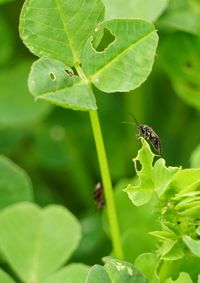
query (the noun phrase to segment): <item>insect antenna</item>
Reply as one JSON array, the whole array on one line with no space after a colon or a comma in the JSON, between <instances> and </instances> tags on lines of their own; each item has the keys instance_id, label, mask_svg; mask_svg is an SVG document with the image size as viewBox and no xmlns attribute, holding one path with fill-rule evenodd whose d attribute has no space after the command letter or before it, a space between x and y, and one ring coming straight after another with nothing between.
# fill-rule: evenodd
<instances>
[{"instance_id":1,"label":"insect antenna","mask_svg":"<svg viewBox=\"0 0 200 283\"><path fill-rule=\"evenodd\" d=\"M135 123L127 121L124 121L120 123L123 123L130 124L134 126L135 126Z\"/></svg>"},{"instance_id":2,"label":"insect antenna","mask_svg":"<svg viewBox=\"0 0 200 283\"><path fill-rule=\"evenodd\" d=\"M140 126L135 117L133 114L129 113L129 117L130 115L131 117L135 122L138 127Z\"/></svg>"}]
</instances>

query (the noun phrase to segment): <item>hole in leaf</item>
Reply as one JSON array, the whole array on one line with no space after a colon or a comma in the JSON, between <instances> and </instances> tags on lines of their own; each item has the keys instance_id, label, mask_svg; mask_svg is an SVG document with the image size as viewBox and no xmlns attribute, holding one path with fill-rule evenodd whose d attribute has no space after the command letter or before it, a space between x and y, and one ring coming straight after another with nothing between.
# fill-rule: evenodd
<instances>
[{"instance_id":1,"label":"hole in leaf","mask_svg":"<svg viewBox=\"0 0 200 283\"><path fill-rule=\"evenodd\" d=\"M54 73L52 72L51 71L49 75L51 80L54 81L56 80L56 77Z\"/></svg>"},{"instance_id":2,"label":"hole in leaf","mask_svg":"<svg viewBox=\"0 0 200 283\"><path fill-rule=\"evenodd\" d=\"M75 67L71 67L72 70L74 75L77 76L78 76L78 74ZM81 63L80 66L81 68Z\"/></svg>"},{"instance_id":3,"label":"hole in leaf","mask_svg":"<svg viewBox=\"0 0 200 283\"><path fill-rule=\"evenodd\" d=\"M65 70L65 72L69 77L73 77L74 76L74 72L71 70Z\"/></svg>"},{"instance_id":4,"label":"hole in leaf","mask_svg":"<svg viewBox=\"0 0 200 283\"><path fill-rule=\"evenodd\" d=\"M142 165L140 161L138 160L136 160L136 168L138 172L142 170Z\"/></svg>"},{"instance_id":5,"label":"hole in leaf","mask_svg":"<svg viewBox=\"0 0 200 283\"><path fill-rule=\"evenodd\" d=\"M109 29L105 28L104 28L103 32L103 36L102 36L101 40L96 48L93 46L96 50L96 51L101 52L105 50L107 48L115 41L115 37L111 32Z\"/></svg>"}]
</instances>

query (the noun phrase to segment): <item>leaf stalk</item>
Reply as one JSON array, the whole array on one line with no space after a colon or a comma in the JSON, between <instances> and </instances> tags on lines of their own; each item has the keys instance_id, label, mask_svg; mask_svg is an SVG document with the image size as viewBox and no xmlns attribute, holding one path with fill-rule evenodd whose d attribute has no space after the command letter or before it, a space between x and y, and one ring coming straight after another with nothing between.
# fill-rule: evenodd
<instances>
[{"instance_id":1,"label":"leaf stalk","mask_svg":"<svg viewBox=\"0 0 200 283\"><path fill-rule=\"evenodd\" d=\"M90 119L92 127L98 158L100 169L102 181L104 189L104 193L106 202L106 208L108 219L110 229L110 233L114 252L114 256L119 259L123 259L123 252L121 240L119 227L117 217L116 209L115 205L111 179L110 174L106 153L103 138L100 124L97 110L93 110L89 111ZM84 81L88 81L88 80L80 66L76 66L76 70L79 75Z\"/></svg>"}]
</instances>

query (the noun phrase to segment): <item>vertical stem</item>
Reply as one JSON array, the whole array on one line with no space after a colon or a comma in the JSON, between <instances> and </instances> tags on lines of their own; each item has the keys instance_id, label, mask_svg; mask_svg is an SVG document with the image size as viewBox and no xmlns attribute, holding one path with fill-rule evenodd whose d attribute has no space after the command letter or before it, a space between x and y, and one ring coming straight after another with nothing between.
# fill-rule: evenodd
<instances>
[{"instance_id":1,"label":"vertical stem","mask_svg":"<svg viewBox=\"0 0 200 283\"><path fill-rule=\"evenodd\" d=\"M101 175L103 184L108 218L111 237L113 247L114 251L114 255L116 258L123 259L123 253L121 241L120 237L120 233L118 224L116 211L112 186L109 170L108 163L105 150L100 124L97 111L89 111L92 128L96 146L97 152L100 168ZM82 80L90 86L89 82L83 71L78 63L75 67L78 74Z\"/></svg>"},{"instance_id":2,"label":"vertical stem","mask_svg":"<svg viewBox=\"0 0 200 283\"><path fill-rule=\"evenodd\" d=\"M102 179L103 184L106 203L108 219L109 223L111 237L113 245L114 253L115 257L120 258L118 259L123 259L123 252L121 243L119 227L118 224L116 211L112 186L109 170L106 154L103 139L100 125L97 111L91 111L89 112L96 146L97 152L100 168Z\"/></svg>"}]
</instances>

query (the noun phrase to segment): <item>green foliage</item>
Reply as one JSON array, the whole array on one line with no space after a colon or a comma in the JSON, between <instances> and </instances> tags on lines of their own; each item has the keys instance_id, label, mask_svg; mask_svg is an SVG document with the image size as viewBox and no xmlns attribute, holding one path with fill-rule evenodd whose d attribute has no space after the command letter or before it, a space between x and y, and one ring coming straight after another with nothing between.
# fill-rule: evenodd
<instances>
[{"instance_id":1,"label":"green foliage","mask_svg":"<svg viewBox=\"0 0 200 283\"><path fill-rule=\"evenodd\" d=\"M104 12L104 7L100 0L93 2L76 1L70 4L66 1L48 2L41 5L39 0L26 1L21 12L20 23L20 34L22 39L32 53L40 57L44 56L62 61L58 62L53 60L41 59L33 66L29 79L29 88L33 95L51 102L57 105L78 110L92 110L97 109L91 88L91 83L104 92L129 91L138 87L145 81L152 68L158 40L157 34L153 25L141 20L121 19L106 21L97 25L103 18ZM102 50L102 43L106 30L114 37ZM65 65L75 68L79 76L74 75L72 70L65 72L69 68ZM76 13L71 21L71 12ZM110 81L111 73L114 80ZM47 11L52 10L50 15ZM50 24L49 18L53 19ZM66 6L68 9L61 9ZM77 28L81 26L80 30Z\"/></svg>"},{"instance_id":2,"label":"green foliage","mask_svg":"<svg viewBox=\"0 0 200 283\"><path fill-rule=\"evenodd\" d=\"M33 194L32 185L30 180L29 177L24 170L20 168L10 160L4 156L1 155L0 158L0 209L1 209L14 203L25 201L32 201L33 199Z\"/></svg>"},{"instance_id":3,"label":"green foliage","mask_svg":"<svg viewBox=\"0 0 200 283\"><path fill-rule=\"evenodd\" d=\"M11 31L7 23L4 18L0 14L0 36L1 40L0 51L0 65L2 65L7 62L7 61L11 56L13 52L13 41ZM1 0L0 3L1 5Z\"/></svg>"},{"instance_id":4,"label":"green foliage","mask_svg":"<svg viewBox=\"0 0 200 283\"><path fill-rule=\"evenodd\" d=\"M0 0L0 5L5 3L15 1L13 0Z\"/></svg>"},{"instance_id":5,"label":"green foliage","mask_svg":"<svg viewBox=\"0 0 200 283\"><path fill-rule=\"evenodd\" d=\"M174 89L177 94L188 104L200 110L200 101L199 92L200 86L199 65L200 61L199 54L200 42L200 38L193 35L181 33L173 33L167 37L167 40L161 44L161 50L162 54L161 58L163 67L170 79L172 83ZM176 47L177 41L180 45L182 49L177 49ZM175 51L169 52L171 48Z\"/></svg>"},{"instance_id":6,"label":"green foliage","mask_svg":"<svg viewBox=\"0 0 200 283\"><path fill-rule=\"evenodd\" d=\"M139 255L135 261L135 266L148 278L151 283L158 283L160 282L159 278L157 274L158 263L158 258L155 254L151 253L146 253Z\"/></svg>"},{"instance_id":7,"label":"green foliage","mask_svg":"<svg viewBox=\"0 0 200 283\"><path fill-rule=\"evenodd\" d=\"M163 1L157 0L152 1L150 0L142 0L144 1L136 0L127 0L125 6L123 0L103 0L103 2L105 6L105 15L106 19L115 18L138 18L143 19L147 21L154 22L161 15L168 5L169 0L161 0Z\"/></svg>"},{"instance_id":8,"label":"green foliage","mask_svg":"<svg viewBox=\"0 0 200 283\"><path fill-rule=\"evenodd\" d=\"M80 238L80 225L76 219L68 210L61 206L51 205L44 209L39 208L36 204L23 203L10 206L0 213L0 244L4 255L11 266L16 273L23 282L43 282L51 273L59 268L71 255L78 245Z\"/></svg>"},{"instance_id":9,"label":"green foliage","mask_svg":"<svg viewBox=\"0 0 200 283\"><path fill-rule=\"evenodd\" d=\"M51 275L43 282L48 283L72 283L70 282L82 283L85 281L87 274L89 270L89 267L83 264L78 264L74 263L62 268L58 271L54 272L53 275Z\"/></svg>"},{"instance_id":10,"label":"green foliage","mask_svg":"<svg viewBox=\"0 0 200 283\"><path fill-rule=\"evenodd\" d=\"M190 159L191 167L196 168L200 168L200 145L198 145L194 150L191 155Z\"/></svg>"},{"instance_id":11,"label":"green foliage","mask_svg":"<svg viewBox=\"0 0 200 283\"><path fill-rule=\"evenodd\" d=\"M200 204L199 190L200 178L200 169L183 169L175 167L165 167L164 159L160 158L153 163L155 156L151 151L150 147L146 141L142 137L142 147L139 151L137 157L133 159L139 180L139 185L135 186L129 185L125 190L128 194L129 198L137 205L142 205L150 201L154 193L157 199L157 208L159 211L162 230L151 232L151 234L157 237L161 243L159 250L160 258L167 260L176 260L184 257L186 250L184 243L187 245L193 254L199 256L199 247L200 243L196 229L200 224L199 216ZM142 170L137 169L137 162L141 162Z\"/></svg>"},{"instance_id":12,"label":"green foliage","mask_svg":"<svg viewBox=\"0 0 200 283\"><path fill-rule=\"evenodd\" d=\"M168 27L175 29L180 30L191 33L196 35L200 35L200 5L198 0L171 0L165 14L162 16L159 22L161 26Z\"/></svg>"},{"instance_id":13,"label":"green foliage","mask_svg":"<svg viewBox=\"0 0 200 283\"><path fill-rule=\"evenodd\" d=\"M149 203L145 205L137 207L133 206L126 194L122 191L127 184L127 178L117 183L114 189L115 193L115 202L118 216L118 220L120 228L123 247L124 253L126 260L133 263L136 257L141 254L149 252L153 250L156 244L156 239L152 237L149 237L149 233L154 229L159 229L159 226L157 222L157 215L153 214L153 204ZM133 184L137 181L135 179L130 181Z\"/></svg>"},{"instance_id":14,"label":"green foliage","mask_svg":"<svg viewBox=\"0 0 200 283\"><path fill-rule=\"evenodd\" d=\"M199 240L195 240L190 237L186 235L184 237L183 235L183 240L188 247L194 255L198 256L199 258L200 256L200 242Z\"/></svg>"},{"instance_id":15,"label":"green foliage","mask_svg":"<svg viewBox=\"0 0 200 283\"><path fill-rule=\"evenodd\" d=\"M29 78L29 89L32 94L38 99L43 99L57 105L76 110L86 110L90 109L95 110L96 108L96 104L94 96L91 90L85 82L81 81L79 77L74 75L73 70L68 67L63 63L59 61L51 59L45 58L41 58L33 64Z\"/></svg>"},{"instance_id":16,"label":"green foliage","mask_svg":"<svg viewBox=\"0 0 200 283\"><path fill-rule=\"evenodd\" d=\"M0 127L10 127L19 126L24 127L36 122L44 117L49 111L49 106L41 102L37 104L33 102L28 92L27 83L27 79L28 71L31 65L31 62L22 62L15 67L1 73L0 78Z\"/></svg>"},{"instance_id":17,"label":"green foliage","mask_svg":"<svg viewBox=\"0 0 200 283\"><path fill-rule=\"evenodd\" d=\"M189 275L189 274L183 272L179 275L178 279L174 280L173 280L170 278L164 281L166 282L163 283L193 283L193 281L192 281L190 276Z\"/></svg>"},{"instance_id":18,"label":"green foliage","mask_svg":"<svg viewBox=\"0 0 200 283\"><path fill-rule=\"evenodd\" d=\"M0 282L3 283L15 283L13 279L4 271L1 269L0 270Z\"/></svg>"},{"instance_id":19,"label":"green foliage","mask_svg":"<svg viewBox=\"0 0 200 283\"><path fill-rule=\"evenodd\" d=\"M142 138L142 148L138 151L138 155L133 159L136 172L139 178L139 184L135 186L129 185L125 190L128 194L129 197L135 205L139 206L144 204L150 201L152 197L153 193L156 193L161 199L164 194L173 176L179 169L178 167L165 167L165 160L162 158L158 159L155 163L153 163L155 155L152 152L148 143ZM137 166L139 161L142 166L142 169L138 168Z\"/></svg>"},{"instance_id":20,"label":"green foliage","mask_svg":"<svg viewBox=\"0 0 200 283\"><path fill-rule=\"evenodd\" d=\"M116 283L126 282L129 283L148 283L149 281L131 264L127 262L118 260L117 259L107 258L109 259L105 259L105 263L104 267L103 267L99 265L95 265L91 268L89 272L86 280L85 283Z\"/></svg>"},{"instance_id":21,"label":"green foliage","mask_svg":"<svg viewBox=\"0 0 200 283\"><path fill-rule=\"evenodd\" d=\"M104 6L100 0L96 1L90 0L85 3L84 0L77 0L70 3L65 0L42 2L38 0L31 1L29 0L24 3L21 13L20 22L20 34L25 44L30 50L34 54L39 57L46 56L62 61L71 67L81 62L81 56L86 42L95 28L98 21L102 20L104 15Z\"/></svg>"},{"instance_id":22,"label":"green foliage","mask_svg":"<svg viewBox=\"0 0 200 283\"><path fill-rule=\"evenodd\" d=\"M22 1L0 0L0 155L0 283L55 283L60 282L93 283L104 282L200 283L200 226L199 213L200 209L199 114L199 97L200 11L199 0L114 0L96 0L54 1L30 0ZM138 142L135 136L137 129L120 123L128 120L128 113L135 115L139 123L151 126L160 137L162 148L162 157L153 154L148 144L142 139L142 146L137 155ZM92 197L92 192L97 181L102 181L106 200L104 213L95 209ZM87 113L68 109L89 111L101 166L101 177L97 164ZM106 155L97 114L97 106L104 136L112 180L115 185L113 199ZM20 36L25 44L38 59L33 63L27 84L28 71L34 59L19 39L18 27L20 16ZM101 258L110 254L114 257L106 260L105 266L101 266ZM131 180L133 165L137 175ZM102 91L115 93L103 96ZM123 191L129 182L127 194ZM137 157L131 163L131 156ZM79 219L79 223L69 210ZM34 98L29 95L29 89ZM49 105L44 100L54 105Z\"/></svg>"},{"instance_id":23,"label":"green foliage","mask_svg":"<svg viewBox=\"0 0 200 283\"><path fill-rule=\"evenodd\" d=\"M110 20L98 25L95 35L87 43L84 50L82 63L83 70L92 83L99 89L104 92L129 91L138 87L145 81L152 68L154 55L155 55L158 39L154 26L141 20L133 20L117 19L115 20ZM103 50L99 51L92 46L92 41L95 41L97 36L98 38L106 28L114 36L114 40ZM112 83L111 80L110 74L112 74ZM126 35L128 30L128 36Z\"/></svg>"}]
</instances>

